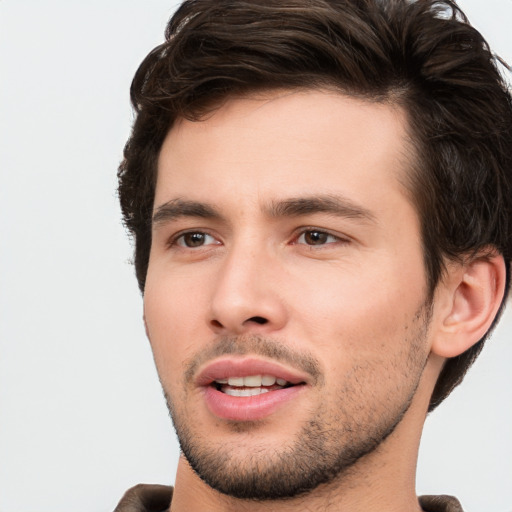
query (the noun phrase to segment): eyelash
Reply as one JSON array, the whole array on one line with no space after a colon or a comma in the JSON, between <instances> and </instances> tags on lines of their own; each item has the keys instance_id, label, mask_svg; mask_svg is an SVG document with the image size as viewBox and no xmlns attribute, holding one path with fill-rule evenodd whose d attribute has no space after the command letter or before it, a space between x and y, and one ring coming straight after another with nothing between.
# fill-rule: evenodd
<instances>
[{"instance_id":1,"label":"eyelash","mask_svg":"<svg viewBox=\"0 0 512 512\"><path fill-rule=\"evenodd\" d=\"M304 245L310 247L324 247L336 243L340 243L344 244L349 242L349 240L333 234L325 230L313 227L306 227L300 229L293 239L292 244L295 245ZM215 240L214 236L205 231L195 230L190 230L192 231L181 232L172 237L168 244L169 247L177 247L185 249L193 249L213 245L220 245L219 241L212 243L205 244L203 243L196 246L188 245L181 243L187 235L200 235L204 237L210 237ZM298 240L314 233L326 239L334 239L334 241L321 243L317 244L311 242L310 244Z\"/></svg>"},{"instance_id":2,"label":"eyelash","mask_svg":"<svg viewBox=\"0 0 512 512\"><path fill-rule=\"evenodd\" d=\"M172 237L168 244L170 248L176 246L183 249L192 249L206 246L202 244L198 246L191 246L180 243L180 240L184 240L187 235L201 235L204 237L210 237L215 240L214 236L205 231L197 230L188 231L179 233ZM211 244L206 245L218 245L219 242Z\"/></svg>"},{"instance_id":3,"label":"eyelash","mask_svg":"<svg viewBox=\"0 0 512 512\"><path fill-rule=\"evenodd\" d=\"M334 243L348 243L348 240L325 230L313 227L301 228L298 234L295 238L294 244L303 245L310 247L323 247L331 245ZM334 239L334 241L321 243L317 244L313 243L308 244L306 243L299 242L299 240L309 234L310 235L314 233L320 235L328 239L329 238Z\"/></svg>"}]
</instances>

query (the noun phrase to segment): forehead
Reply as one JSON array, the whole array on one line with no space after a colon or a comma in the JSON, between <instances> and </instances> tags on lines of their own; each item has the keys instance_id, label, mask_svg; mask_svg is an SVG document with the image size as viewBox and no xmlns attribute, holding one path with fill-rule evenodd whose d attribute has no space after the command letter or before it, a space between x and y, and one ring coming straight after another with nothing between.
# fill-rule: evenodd
<instances>
[{"instance_id":1,"label":"forehead","mask_svg":"<svg viewBox=\"0 0 512 512\"><path fill-rule=\"evenodd\" d=\"M328 91L275 91L247 97L230 99L203 121L177 120L165 139L159 158L155 207L170 199L184 196L203 201L215 197L214 202L230 197L244 198L248 201L277 199L281 196L298 197L307 193L329 194L339 193L359 202L368 201L370 194L379 195L385 190L384 185L405 195L406 191L400 184L409 164L406 115L401 108L395 105L367 101Z\"/></svg>"}]
</instances>

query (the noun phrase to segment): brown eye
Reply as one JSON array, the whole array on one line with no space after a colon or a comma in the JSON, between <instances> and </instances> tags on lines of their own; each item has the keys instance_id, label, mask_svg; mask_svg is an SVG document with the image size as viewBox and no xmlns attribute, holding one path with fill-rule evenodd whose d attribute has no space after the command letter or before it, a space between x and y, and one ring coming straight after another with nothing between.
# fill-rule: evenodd
<instances>
[{"instance_id":1,"label":"brown eye","mask_svg":"<svg viewBox=\"0 0 512 512\"><path fill-rule=\"evenodd\" d=\"M194 248L215 243L215 240L212 236L202 232L190 232L182 235L176 239L176 244L182 247Z\"/></svg>"},{"instance_id":2,"label":"brown eye","mask_svg":"<svg viewBox=\"0 0 512 512\"><path fill-rule=\"evenodd\" d=\"M309 245L322 245L335 242L339 240L337 237L328 233L322 231L316 230L309 230L302 233L296 242L299 243Z\"/></svg>"},{"instance_id":3,"label":"brown eye","mask_svg":"<svg viewBox=\"0 0 512 512\"><path fill-rule=\"evenodd\" d=\"M310 245L317 245L326 243L328 236L326 233L317 231L309 231L304 234L304 238L306 243Z\"/></svg>"}]
</instances>

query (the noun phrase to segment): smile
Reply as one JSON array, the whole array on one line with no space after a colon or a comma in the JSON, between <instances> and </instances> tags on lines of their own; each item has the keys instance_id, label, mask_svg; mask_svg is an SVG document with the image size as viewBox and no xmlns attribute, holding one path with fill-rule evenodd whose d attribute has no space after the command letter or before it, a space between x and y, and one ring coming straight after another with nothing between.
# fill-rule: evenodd
<instances>
[{"instance_id":1,"label":"smile","mask_svg":"<svg viewBox=\"0 0 512 512\"><path fill-rule=\"evenodd\" d=\"M228 395L238 397L244 397L255 396L291 386L292 384L284 379L271 375L253 375L244 377L232 377L216 380L213 384L217 390Z\"/></svg>"},{"instance_id":2,"label":"smile","mask_svg":"<svg viewBox=\"0 0 512 512\"><path fill-rule=\"evenodd\" d=\"M250 358L224 358L210 364L200 372L196 384L201 387L206 405L210 412L215 416L222 419L234 421L253 421L265 418L287 404L307 387L307 376L272 362Z\"/></svg>"}]
</instances>

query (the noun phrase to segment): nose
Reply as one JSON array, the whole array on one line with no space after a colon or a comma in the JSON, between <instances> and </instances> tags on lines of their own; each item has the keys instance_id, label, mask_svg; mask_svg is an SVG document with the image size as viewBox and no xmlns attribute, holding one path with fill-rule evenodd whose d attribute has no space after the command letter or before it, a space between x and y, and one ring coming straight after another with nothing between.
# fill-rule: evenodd
<instances>
[{"instance_id":1,"label":"nose","mask_svg":"<svg viewBox=\"0 0 512 512\"><path fill-rule=\"evenodd\" d=\"M211 328L216 334L227 335L237 335L253 333L262 334L278 331L283 328L287 320L287 310L284 302L280 294L280 275L279 266L276 258L264 251L241 247L231 251L223 261L217 277L212 295L208 320Z\"/></svg>"}]
</instances>

